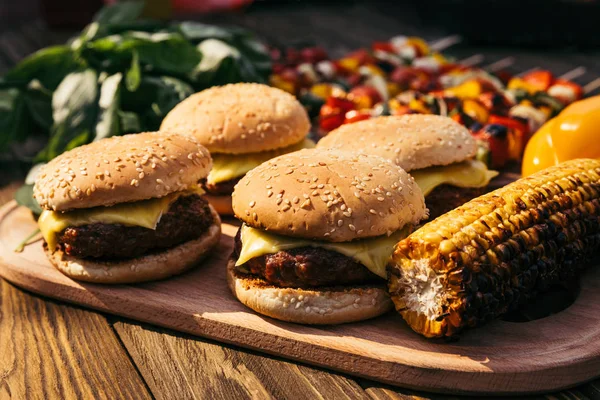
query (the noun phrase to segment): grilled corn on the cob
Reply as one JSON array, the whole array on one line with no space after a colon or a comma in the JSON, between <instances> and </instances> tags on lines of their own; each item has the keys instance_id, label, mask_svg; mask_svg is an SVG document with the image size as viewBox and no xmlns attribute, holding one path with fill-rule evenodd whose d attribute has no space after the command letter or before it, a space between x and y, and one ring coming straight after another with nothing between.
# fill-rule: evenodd
<instances>
[{"instance_id":1,"label":"grilled corn on the cob","mask_svg":"<svg viewBox=\"0 0 600 400\"><path fill-rule=\"evenodd\" d=\"M522 304L548 285L574 277L582 266L593 257L600 254L600 160L578 159L547 169L475 199L425 225L396 246L389 268L389 289L396 308L415 331L429 337L452 336L462 329L482 324Z\"/></svg>"}]
</instances>

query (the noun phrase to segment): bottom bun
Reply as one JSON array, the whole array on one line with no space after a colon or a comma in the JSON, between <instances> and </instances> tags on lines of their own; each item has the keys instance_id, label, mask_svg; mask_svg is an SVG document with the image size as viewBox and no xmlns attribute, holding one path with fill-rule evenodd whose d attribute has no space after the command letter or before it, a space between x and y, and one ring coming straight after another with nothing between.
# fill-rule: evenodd
<instances>
[{"instance_id":1,"label":"bottom bun","mask_svg":"<svg viewBox=\"0 0 600 400\"><path fill-rule=\"evenodd\" d=\"M114 284L135 283L163 279L183 272L195 265L204 258L213 247L219 243L221 232L221 221L215 210L211 206L211 211L214 218L214 222L203 235L196 239L185 242L179 245L160 252L145 255L131 259L115 261L102 261L90 259L83 259L70 256L59 250L52 253L45 247L45 251L52 264L65 275L75 280L97 283Z\"/></svg>"},{"instance_id":2,"label":"bottom bun","mask_svg":"<svg viewBox=\"0 0 600 400\"><path fill-rule=\"evenodd\" d=\"M231 195L216 195L204 194L203 197L205 199L209 202L220 215L234 215L232 205L232 200Z\"/></svg>"},{"instance_id":3,"label":"bottom bun","mask_svg":"<svg viewBox=\"0 0 600 400\"><path fill-rule=\"evenodd\" d=\"M369 287L365 286L359 287L355 286L313 289L288 288L276 287L259 278L254 277L238 272L235 266L235 261L232 257L228 262L227 271L227 278L229 287L235 297L246 306L259 313L280 320L304 324L337 324L353 322L369 319L384 314L392 309L393 305L384 285Z\"/></svg>"}]
</instances>

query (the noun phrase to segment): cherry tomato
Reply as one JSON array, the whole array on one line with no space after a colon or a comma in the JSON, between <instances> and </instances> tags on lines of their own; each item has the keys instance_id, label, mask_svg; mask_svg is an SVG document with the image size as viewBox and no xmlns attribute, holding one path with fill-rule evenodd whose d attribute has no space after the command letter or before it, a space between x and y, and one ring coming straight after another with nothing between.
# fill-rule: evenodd
<instances>
[{"instance_id":1,"label":"cherry tomato","mask_svg":"<svg viewBox=\"0 0 600 400\"><path fill-rule=\"evenodd\" d=\"M303 62L314 63L327 59L327 54L323 48L319 47L310 47L301 49L300 56Z\"/></svg>"},{"instance_id":2,"label":"cherry tomato","mask_svg":"<svg viewBox=\"0 0 600 400\"><path fill-rule=\"evenodd\" d=\"M355 103L352 101L348 99L340 97L334 96L329 96L326 101L325 107L326 106L327 106L333 109L333 108L337 108L344 112L352 110L356 108Z\"/></svg>"},{"instance_id":3,"label":"cherry tomato","mask_svg":"<svg viewBox=\"0 0 600 400\"><path fill-rule=\"evenodd\" d=\"M369 101L367 107L369 108L382 101L383 99L380 93L374 88L370 86L363 85L359 86L353 88L350 92L349 97L353 99L357 99L362 97L366 97ZM356 101L356 103L361 103L360 101Z\"/></svg>"},{"instance_id":4,"label":"cherry tomato","mask_svg":"<svg viewBox=\"0 0 600 400\"><path fill-rule=\"evenodd\" d=\"M375 51L379 50L384 52L393 53L395 52L394 47L388 42L374 42L372 45L372 49Z\"/></svg>"}]
</instances>

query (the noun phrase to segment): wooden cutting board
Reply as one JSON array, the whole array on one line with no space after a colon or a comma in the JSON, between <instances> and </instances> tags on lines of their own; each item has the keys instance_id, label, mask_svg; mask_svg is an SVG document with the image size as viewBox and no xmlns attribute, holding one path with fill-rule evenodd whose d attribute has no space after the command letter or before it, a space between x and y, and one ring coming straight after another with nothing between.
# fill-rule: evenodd
<instances>
[{"instance_id":1,"label":"wooden cutting board","mask_svg":"<svg viewBox=\"0 0 600 400\"><path fill-rule=\"evenodd\" d=\"M224 223L221 243L209 260L189 273L164 281L135 285L108 286L78 283L64 276L52 267L46 259L40 241L27 246L22 253L14 252L15 246L36 228L30 212L12 202L0 209L0 275L17 286L47 296L103 311L318 366L403 387L428 391L473 394L511 394L553 391L576 385L600 375L600 268L590 269L582 280L581 291L575 303L560 313L535 321L523 323L496 321L479 329L468 331L456 342L428 340L412 332L395 312L369 321L338 326L314 327L281 322L255 314L232 297L226 285L225 265L232 248L233 237L237 227Z\"/></svg>"}]
</instances>

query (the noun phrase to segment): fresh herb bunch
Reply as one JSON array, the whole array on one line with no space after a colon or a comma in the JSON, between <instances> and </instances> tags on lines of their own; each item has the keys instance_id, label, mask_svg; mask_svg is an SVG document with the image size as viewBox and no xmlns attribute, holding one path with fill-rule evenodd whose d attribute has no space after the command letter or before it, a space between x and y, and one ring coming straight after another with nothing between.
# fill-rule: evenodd
<instances>
[{"instance_id":1,"label":"fresh herb bunch","mask_svg":"<svg viewBox=\"0 0 600 400\"><path fill-rule=\"evenodd\" d=\"M238 28L225 28L194 22L178 22L172 23L140 19L144 5L144 1L127 1L103 8L81 34L73 38L66 44L45 48L26 58L0 80L0 153L6 152L10 143L22 141L35 134L46 134L48 138L47 146L34 157L26 160L37 164L46 162L69 149L114 135L157 130L164 116L178 103L193 93L211 86L235 82L265 82L271 70L271 60L266 46L249 32ZM30 191L19 191L18 200L25 205L29 204Z\"/></svg>"}]
</instances>

